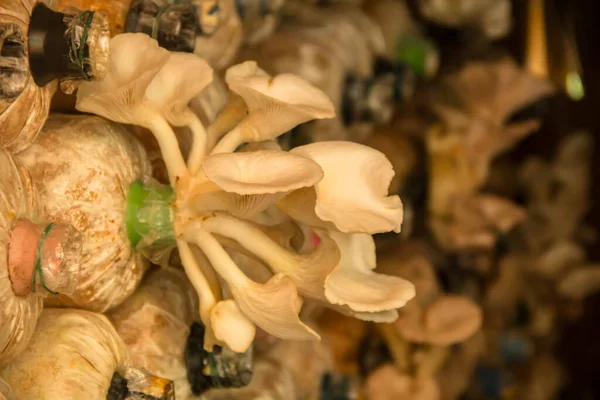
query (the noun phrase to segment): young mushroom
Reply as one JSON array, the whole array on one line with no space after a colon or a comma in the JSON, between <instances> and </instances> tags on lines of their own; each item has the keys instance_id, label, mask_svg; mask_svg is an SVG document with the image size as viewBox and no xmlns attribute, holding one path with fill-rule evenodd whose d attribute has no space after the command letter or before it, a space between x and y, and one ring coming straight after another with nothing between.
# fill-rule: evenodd
<instances>
[{"instance_id":1,"label":"young mushroom","mask_svg":"<svg viewBox=\"0 0 600 400\"><path fill-rule=\"evenodd\" d=\"M304 80L294 75L284 74L271 78L252 61L248 61L229 68L226 73L226 81L230 89L244 100L249 110L248 116L244 119L217 144L212 153L232 152L242 143L272 139L309 120L335 117L333 105L324 93Z\"/></svg>"},{"instance_id":2,"label":"young mushroom","mask_svg":"<svg viewBox=\"0 0 600 400\"><path fill-rule=\"evenodd\" d=\"M402 338L410 342L427 344L432 346L432 354L436 348L445 348L451 345L465 341L476 333L481 327L483 316L480 308L475 303L463 296L451 295L443 295L425 308L413 301L409 302L405 308L401 310L400 317L394 324L396 330Z\"/></svg>"}]
</instances>

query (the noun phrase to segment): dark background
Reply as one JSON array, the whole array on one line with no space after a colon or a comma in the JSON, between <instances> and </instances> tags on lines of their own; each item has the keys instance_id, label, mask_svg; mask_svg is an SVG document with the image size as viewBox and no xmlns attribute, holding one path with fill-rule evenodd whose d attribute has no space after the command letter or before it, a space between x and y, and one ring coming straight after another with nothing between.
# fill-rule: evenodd
<instances>
[{"instance_id":1,"label":"dark background","mask_svg":"<svg viewBox=\"0 0 600 400\"><path fill-rule=\"evenodd\" d=\"M594 205L586 222L600 231L600 185L594 185L600 178L600 0L545 0L547 39L551 77L558 83L557 75L565 70L561 35L568 23L572 23L578 52L582 68L582 74L586 95L581 101L571 101L561 90L549 103L543 127L521 143L507 156L516 161L522 161L526 155L536 154L550 158L554 153L562 136L577 130L588 130L594 135L595 141L593 170L591 187ZM600 293L587 299L584 306L584 316L576 322L563 325L560 340L556 350L567 371L566 385L559 400L589 400L600 399ZM479 51L484 58L491 50L477 43L473 32L458 32L428 24L425 32L440 45L442 66L446 68L466 57L472 58ZM493 51L508 50L516 60L522 63L525 59L527 27L527 0L513 0L514 27L509 37L493 45ZM600 242L588 247L590 262L600 263ZM415 0L408 0L412 10L418 15ZM462 54L467 47L471 47L469 55Z\"/></svg>"}]
</instances>

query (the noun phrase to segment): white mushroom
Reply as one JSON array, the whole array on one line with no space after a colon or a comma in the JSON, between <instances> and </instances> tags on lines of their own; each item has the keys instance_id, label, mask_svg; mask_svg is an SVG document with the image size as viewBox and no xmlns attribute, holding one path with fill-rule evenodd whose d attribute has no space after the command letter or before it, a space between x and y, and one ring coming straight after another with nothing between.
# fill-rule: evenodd
<instances>
[{"instance_id":1,"label":"white mushroom","mask_svg":"<svg viewBox=\"0 0 600 400\"><path fill-rule=\"evenodd\" d=\"M399 232L403 214L402 203L398 196L388 196L388 189L394 174L391 164L382 153L363 145L342 141L315 143L295 148L291 152L308 158L320 165L324 172L324 177L314 188L290 194L282 199L278 204L283 210L295 219L310 225L330 229L334 225L337 230L347 233L376 233L390 231Z\"/></svg>"},{"instance_id":2,"label":"white mushroom","mask_svg":"<svg viewBox=\"0 0 600 400\"><path fill-rule=\"evenodd\" d=\"M304 80L294 75L288 74L282 74L272 78L258 68L255 62L249 61L229 68L226 75L226 80L230 89L244 99L249 111L248 116L244 119L218 143L212 153L232 152L241 144L245 142L272 139L286 132L300 124L314 119L331 118L335 117L334 106L324 93Z\"/></svg>"},{"instance_id":3,"label":"white mushroom","mask_svg":"<svg viewBox=\"0 0 600 400\"><path fill-rule=\"evenodd\" d=\"M143 33L118 35L111 39L110 46L111 56L107 76L100 82L86 82L79 86L76 106L78 110L92 112L117 122L142 126L151 130L158 142L169 173L170 181L174 185L178 178L187 178L189 174L179 148L177 139L167 120L177 121L177 125L191 125L197 145L193 146L192 157L193 167L198 168L203 146L206 141L204 130L197 118L187 109L187 103L212 80L212 72L205 62L190 55L172 55L166 50L158 46L158 42ZM180 64L184 67L187 73L179 72ZM186 88L184 95L177 99L181 94L182 88ZM177 68L177 75L172 69Z\"/></svg>"},{"instance_id":4,"label":"white mushroom","mask_svg":"<svg viewBox=\"0 0 600 400\"><path fill-rule=\"evenodd\" d=\"M199 119L187 105L194 97L210 84L213 78L213 71L205 61L193 55L185 53L172 53L168 59L146 89L145 96L152 105L161 111L166 120L173 126L188 126L193 134L193 142L188 161L188 167L190 174L194 175L200 167L203 158L207 150L207 132ZM188 79L184 77L194 70L193 76L197 79Z\"/></svg>"}]
</instances>

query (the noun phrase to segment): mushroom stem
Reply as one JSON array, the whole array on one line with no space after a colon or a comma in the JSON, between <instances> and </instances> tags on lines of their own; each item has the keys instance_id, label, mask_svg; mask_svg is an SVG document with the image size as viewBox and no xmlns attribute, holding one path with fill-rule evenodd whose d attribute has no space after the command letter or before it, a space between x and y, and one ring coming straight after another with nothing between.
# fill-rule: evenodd
<instances>
[{"instance_id":1,"label":"mushroom stem","mask_svg":"<svg viewBox=\"0 0 600 400\"><path fill-rule=\"evenodd\" d=\"M417 367L416 376L419 377L431 377L435 375L441 369L448 358L450 353L448 346L444 346L430 345L429 349L425 357L422 361Z\"/></svg>"},{"instance_id":2,"label":"mushroom stem","mask_svg":"<svg viewBox=\"0 0 600 400\"><path fill-rule=\"evenodd\" d=\"M204 346L207 351L212 351L213 345L218 344L210 325L210 314L213 308L220 299L220 293L214 293L196 260L188 243L182 240L177 240L177 244L182 264L186 273L197 293L200 301L200 316L202 321L206 328L206 334Z\"/></svg>"},{"instance_id":3,"label":"mushroom stem","mask_svg":"<svg viewBox=\"0 0 600 400\"><path fill-rule=\"evenodd\" d=\"M207 314L203 315L202 318L203 322L209 320L204 318L209 316L210 310L220 298L219 293L214 293L209 283L197 262L188 243L182 240L177 240L177 244L184 269L187 275L199 296L201 310L206 310Z\"/></svg>"},{"instance_id":4,"label":"mushroom stem","mask_svg":"<svg viewBox=\"0 0 600 400\"><path fill-rule=\"evenodd\" d=\"M225 134L234 128L246 115L248 110L245 103L241 97L236 95L232 92L230 92L227 102L214 121L208 128L208 148L212 149L219 139Z\"/></svg>"},{"instance_id":5,"label":"mushroom stem","mask_svg":"<svg viewBox=\"0 0 600 400\"><path fill-rule=\"evenodd\" d=\"M211 154L228 153L234 152L239 145L243 143L243 139L241 133L240 125L238 125L226 134L217 144L212 150Z\"/></svg>"},{"instance_id":6,"label":"mushroom stem","mask_svg":"<svg viewBox=\"0 0 600 400\"><path fill-rule=\"evenodd\" d=\"M230 290L242 313L250 320L267 332L277 337L295 340L318 340L320 336L301 321L298 314L302 306L303 299L298 295L295 283L286 274L277 274L264 284L256 283L245 275L211 233L197 222L188 228L185 233L186 240L195 242L207 257L217 272L227 283Z\"/></svg>"},{"instance_id":7,"label":"mushroom stem","mask_svg":"<svg viewBox=\"0 0 600 400\"><path fill-rule=\"evenodd\" d=\"M386 342L394 360L394 364L399 371L403 373L409 372L410 366L410 344L396 332L394 326L391 324L377 324L376 326Z\"/></svg>"},{"instance_id":8,"label":"mushroom stem","mask_svg":"<svg viewBox=\"0 0 600 400\"><path fill-rule=\"evenodd\" d=\"M290 252L280 246L259 229L253 226L249 223L239 219L220 214L208 219L203 222L203 227L212 233L220 235L234 240L246 249L260 258L268 265L277 265L289 263Z\"/></svg>"},{"instance_id":9,"label":"mushroom stem","mask_svg":"<svg viewBox=\"0 0 600 400\"><path fill-rule=\"evenodd\" d=\"M215 296L217 302L225 298L219 280L215 271L206 257L202 251L195 246L189 245L190 249L200 270L206 279Z\"/></svg>"},{"instance_id":10,"label":"mushroom stem","mask_svg":"<svg viewBox=\"0 0 600 400\"><path fill-rule=\"evenodd\" d=\"M160 116L156 116L151 119L148 127L156 138L158 143L169 175L169 179L172 187L174 187L178 179L187 178L189 174L185 163L175 134L169 124Z\"/></svg>"},{"instance_id":11,"label":"mushroom stem","mask_svg":"<svg viewBox=\"0 0 600 400\"><path fill-rule=\"evenodd\" d=\"M187 240L192 241L201 249L215 269L218 274L231 286L243 286L247 284L249 280L243 273L225 250L219 243L215 237L201 226L197 224L190 227L186 233Z\"/></svg>"},{"instance_id":12,"label":"mushroom stem","mask_svg":"<svg viewBox=\"0 0 600 400\"><path fill-rule=\"evenodd\" d=\"M185 116L186 122L193 135L193 141L191 150L188 159L188 168L190 175L195 176L201 166L202 160L203 160L207 150L207 133L205 128L197 116L192 111L188 109Z\"/></svg>"}]
</instances>

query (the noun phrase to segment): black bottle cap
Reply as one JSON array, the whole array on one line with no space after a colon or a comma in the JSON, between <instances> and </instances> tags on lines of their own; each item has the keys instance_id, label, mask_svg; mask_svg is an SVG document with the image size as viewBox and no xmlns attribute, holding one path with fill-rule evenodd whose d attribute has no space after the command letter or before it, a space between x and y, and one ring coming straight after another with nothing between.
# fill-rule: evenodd
<instances>
[{"instance_id":1,"label":"black bottle cap","mask_svg":"<svg viewBox=\"0 0 600 400\"><path fill-rule=\"evenodd\" d=\"M42 3L38 3L33 10L30 22L29 31L29 59L30 69L35 82L39 86L43 86L52 81L61 77L63 69L63 59L69 52L68 45L64 38L67 29L67 25L64 20L64 14L53 11Z\"/></svg>"},{"instance_id":2,"label":"black bottle cap","mask_svg":"<svg viewBox=\"0 0 600 400\"><path fill-rule=\"evenodd\" d=\"M200 32L199 19L196 7L189 3L173 4L163 4L160 2L152 0L134 0L131 5L125 26L125 32L137 32L144 33L157 40L160 46L171 51L190 52L194 51L196 35Z\"/></svg>"},{"instance_id":3,"label":"black bottle cap","mask_svg":"<svg viewBox=\"0 0 600 400\"><path fill-rule=\"evenodd\" d=\"M117 372L115 372L112 377L111 382L107 396L107 400L122 400L126 398L129 392L127 384L127 380L121 375Z\"/></svg>"},{"instance_id":4,"label":"black bottle cap","mask_svg":"<svg viewBox=\"0 0 600 400\"><path fill-rule=\"evenodd\" d=\"M31 16L28 37L30 70L35 82L39 86L43 86L56 79L63 78L90 80L103 78L107 70L109 33L106 15L85 11L74 15L55 12L42 3L38 3L34 8Z\"/></svg>"}]
</instances>

